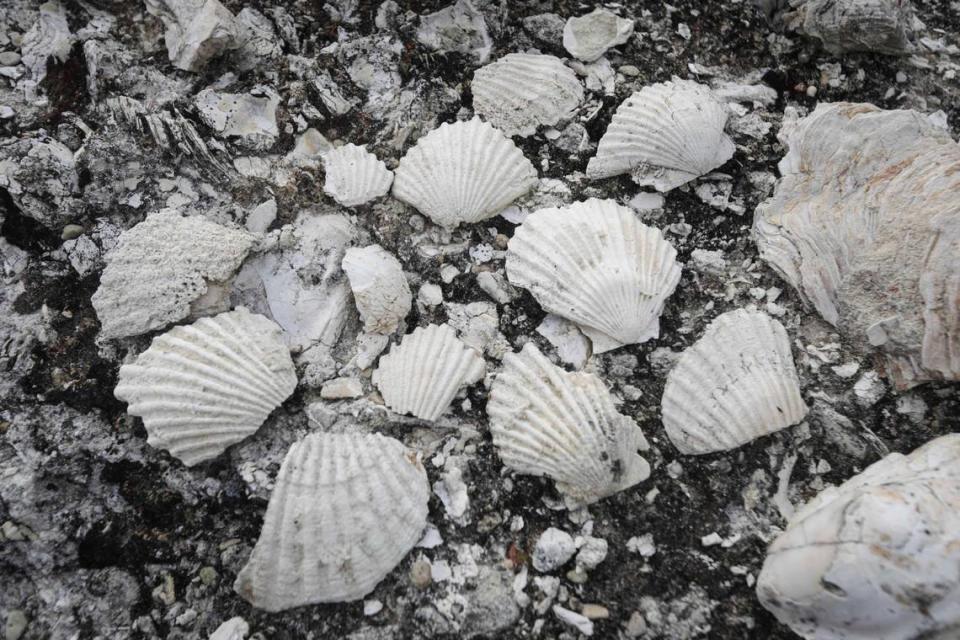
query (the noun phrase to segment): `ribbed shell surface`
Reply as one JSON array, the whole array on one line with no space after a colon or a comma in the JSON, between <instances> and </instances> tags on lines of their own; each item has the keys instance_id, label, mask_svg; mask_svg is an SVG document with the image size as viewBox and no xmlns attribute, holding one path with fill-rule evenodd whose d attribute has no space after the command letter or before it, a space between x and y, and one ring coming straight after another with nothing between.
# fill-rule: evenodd
<instances>
[{"instance_id":1,"label":"ribbed shell surface","mask_svg":"<svg viewBox=\"0 0 960 640\"><path fill-rule=\"evenodd\" d=\"M659 320L666 298L672 294L680 279L681 268L676 259L676 251L659 230L642 224L631 210L610 200L590 199L567 207L542 209L528 216L509 242L506 263L507 276L512 284L528 289L545 309L577 323L592 340L594 352L599 353L628 344L640 343L659 335Z\"/></svg>"},{"instance_id":2,"label":"ribbed shell surface","mask_svg":"<svg viewBox=\"0 0 960 640\"><path fill-rule=\"evenodd\" d=\"M764 313L739 309L719 315L709 326L701 338L682 353L673 369L668 374L662 399L662 422L672 443L684 454L703 454L731 449L799 422L808 410L802 398L787 333L781 324Z\"/></svg>"},{"instance_id":3,"label":"ribbed shell surface","mask_svg":"<svg viewBox=\"0 0 960 640\"><path fill-rule=\"evenodd\" d=\"M401 265L397 258L377 244L362 248L351 248L346 251L342 263L342 267L350 282L357 308L364 322L364 330L370 332L388 334L396 330L399 322L410 312L412 304L412 295Z\"/></svg>"},{"instance_id":4,"label":"ribbed shell surface","mask_svg":"<svg viewBox=\"0 0 960 640\"><path fill-rule=\"evenodd\" d=\"M466 122L446 123L422 137L401 160L397 168L393 188L393 196L413 206L436 223L448 229L463 223L474 223L494 216L516 199L529 191L536 185L538 177L535 168L514 143L491 125L475 118Z\"/></svg>"},{"instance_id":5,"label":"ribbed shell surface","mask_svg":"<svg viewBox=\"0 0 960 640\"><path fill-rule=\"evenodd\" d=\"M649 476L650 466L637 452L648 448L645 438L635 422L617 412L609 392L598 377L584 372L568 372L550 362L531 342L519 353L505 356L503 370L495 377L487 407L494 443L503 463L518 473L549 477L555 480L559 490L579 502L591 503L636 484Z\"/></svg>"},{"instance_id":6,"label":"ribbed shell surface","mask_svg":"<svg viewBox=\"0 0 960 640\"><path fill-rule=\"evenodd\" d=\"M326 177L325 176L324 192L342 205L349 207L361 205L387 194L393 181L393 173L389 171L384 163L363 147L352 144L347 144L325 153L323 159Z\"/></svg>"},{"instance_id":7,"label":"ribbed shell surface","mask_svg":"<svg viewBox=\"0 0 960 640\"><path fill-rule=\"evenodd\" d=\"M297 384L295 369L279 327L268 319L240 308L211 318L204 318L188 326L179 326L154 339L150 347L133 363L121 366L115 396L128 404L128 413L142 417L150 446L166 450L189 466L216 457L228 447L255 432L272 411L292 393Z\"/></svg>"},{"instance_id":8,"label":"ribbed shell surface","mask_svg":"<svg viewBox=\"0 0 960 640\"><path fill-rule=\"evenodd\" d=\"M415 453L396 440L376 434L349 434L313 433L293 445L285 457L270 498L260 537L249 559L233 584L236 592L260 610L277 611L314 603L354 601L371 592L401 561L420 538L427 521L429 490L426 472Z\"/></svg>"}]
</instances>

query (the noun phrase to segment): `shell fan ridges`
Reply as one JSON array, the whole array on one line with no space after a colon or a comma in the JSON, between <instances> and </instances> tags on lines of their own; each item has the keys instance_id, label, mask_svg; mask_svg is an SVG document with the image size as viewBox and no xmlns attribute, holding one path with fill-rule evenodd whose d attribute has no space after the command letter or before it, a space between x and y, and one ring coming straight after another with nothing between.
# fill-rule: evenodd
<instances>
[{"instance_id":1,"label":"shell fan ridges","mask_svg":"<svg viewBox=\"0 0 960 640\"><path fill-rule=\"evenodd\" d=\"M361 146L347 144L325 153L323 159L326 177L325 176L324 192L342 205L349 207L361 205L387 194L393 180L393 174L386 167L385 163Z\"/></svg>"}]
</instances>

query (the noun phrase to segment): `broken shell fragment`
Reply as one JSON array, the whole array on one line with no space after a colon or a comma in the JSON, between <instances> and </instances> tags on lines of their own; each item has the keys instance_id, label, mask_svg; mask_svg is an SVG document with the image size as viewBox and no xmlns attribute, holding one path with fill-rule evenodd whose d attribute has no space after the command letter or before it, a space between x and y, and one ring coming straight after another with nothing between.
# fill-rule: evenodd
<instances>
[{"instance_id":1,"label":"broken shell fragment","mask_svg":"<svg viewBox=\"0 0 960 640\"><path fill-rule=\"evenodd\" d=\"M519 473L549 477L555 480L559 490L577 502L590 503L628 488L647 478L650 472L649 464L637 451L648 449L648 445L640 429L633 420L617 412L609 392L597 376L583 372L568 372L550 362L531 342L518 354L508 354L504 359L504 369L495 377L487 407L494 443L504 464Z\"/></svg>"},{"instance_id":2,"label":"broken shell fragment","mask_svg":"<svg viewBox=\"0 0 960 640\"><path fill-rule=\"evenodd\" d=\"M199 72L211 60L236 44L240 30L232 13L217 0L145 0L147 11L160 18L166 28L165 41L170 61L175 67L186 71Z\"/></svg>"},{"instance_id":3,"label":"broken shell fragment","mask_svg":"<svg viewBox=\"0 0 960 640\"><path fill-rule=\"evenodd\" d=\"M799 383L786 330L778 321L761 312L738 309L722 314L714 319L697 342L682 353L673 369L668 373L662 400L662 420L667 434L673 444L684 454L703 454L732 449L797 423L805 416L808 410L801 397Z\"/></svg>"},{"instance_id":4,"label":"broken shell fragment","mask_svg":"<svg viewBox=\"0 0 960 640\"><path fill-rule=\"evenodd\" d=\"M873 52L894 55L906 55L915 49L913 45L915 13L911 2L902 0L794 0L788 3L779 3L788 7L782 14L772 11L773 19L822 42L824 49L835 54L858 51ZM768 4L772 0L762 0Z\"/></svg>"},{"instance_id":5,"label":"broken shell fragment","mask_svg":"<svg viewBox=\"0 0 960 640\"><path fill-rule=\"evenodd\" d=\"M590 13L582 16L569 18L565 25L563 33L563 46L574 57L585 62L592 62L600 58L610 48L627 42L634 30L634 21L618 17L611 12L601 8L597 8Z\"/></svg>"},{"instance_id":6,"label":"broken shell fragment","mask_svg":"<svg viewBox=\"0 0 960 640\"><path fill-rule=\"evenodd\" d=\"M409 414L424 420L436 420L444 413L460 388L477 382L484 377L486 367L484 359L479 353L458 339L453 329L445 324L417 328L413 333L407 335L385 355L380 360L379 365L373 375L373 381L380 391L387 406L396 412Z\"/></svg>"},{"instance_id":7,"label":"broken shell fragment","mask_svg":"<svg viewBox=\"0 0 960 640\"><path fill-rule=\"evenodd\" d=\"M590 199L567 207L541 209L528 216L509 242L506 263L507 276L512 284L528 289L546 310L576 322L592 341L594 354L629 344L641 343L659 335L659 319L665 302L679 282L681 270L675 250L658 229L640 223L631 210L610 200Z\"/></svg>"},{"instance_id":8,"label":"broken shell fragment","mask_svg":"<svg viewBox=\"0 0 960 640\"><path fill-rule=\"evenodd\" d=\"M397 330L398 323L410 312L412 305L412 294L399 261L390 253L378 245L372 245L361 249L353 248L346 250L342 264L343 271L347 274L358 310L364 322L364 330L373 333L390 334Z\"/></svg>"},{"instance_id":9,"label":"broken shell fragment","mask_svg":"<svg viewBox=\"0 0 960 640\"><path fill-rule=\"evenodd\" d=\"M241 308L210 318L203 318L191 325L176 327L156 338L134 363L121 366L115 396L128 404L128 414L142 417L150 446L166 450L189 466L214 458L231 445L254 433L264 421L295 389L297 381L293 363L278 326L266 318Z\"/></svg>"},{"instance_id":10,"label":"broken shell fragment","mask_svg":"<svg viewBox=\"0 0 960 640\"><path fill-rule=\"evenodd\" d=\"M426 524L430 491L426 473L416 454L396 440L377 434L349 434L313 433L293 445L286 454L269 501L260 537L249 559L235 581L234 590L257 608L273 612L313 603L354 601L371 592L399 563L419 540Z\"/></svg>"},{"instance_id":11,"label":"broken shell fragment","mask_svg":"<svg viewBox=\"0 0 960 640\"><path fill-rule=\"evenodd\" d=\"M393 174L386 167L385 163L361 146L347 144L325 153L323 159L325 174L324 192L342 205L352 207L367 203L388 193L393 179Z\"/></svg>"}]
</instances>

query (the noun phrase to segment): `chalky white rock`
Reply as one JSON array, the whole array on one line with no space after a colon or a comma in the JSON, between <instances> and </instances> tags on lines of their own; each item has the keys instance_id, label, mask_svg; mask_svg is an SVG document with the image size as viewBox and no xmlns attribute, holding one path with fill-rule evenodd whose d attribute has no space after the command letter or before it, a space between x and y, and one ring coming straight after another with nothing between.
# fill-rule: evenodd
<instances>
[{"instance_id":1,"label":"chalky white rock","mask_svg":"<svg viewBox=\"0 0 960 640\"><path fill-rule=\"evenodd\" d=\"M634 21L618 17L611 12L601 8L597 8L590 13L582 16L569 18L565 25L563 35L563 46L574 57L585 62L593 62L602 56L610 48L627 42L634 31Z\"/></svg>"},{"instance_id":2,"label":"chalky white rock","mask_svg":"<svg viewBox=\"0 0 960 640\"><path fill-rule=\"evenodd\" d=\"M387 169L385 163L363 147L352 144L347 144L327 152L323 157L325 175L324 192L342 205L349 207L361 205L388 194L393 180L393 173Z\"/></svg>"},{"instance_id":3,"label":"chalky white rock","mask_svg":"<svg viewBox=\"0 0 960 640\"><path fill-rule=\"evenodd\" d=\"M364 322L364 330L368 332L386 334L396 331L399 322L410 312L412 305L412 294L399 261L390 253L377 244L362 248L352 248L347 250L343 258L342 267L350 282L357 308Z\"/></svg>"}]
</instances>

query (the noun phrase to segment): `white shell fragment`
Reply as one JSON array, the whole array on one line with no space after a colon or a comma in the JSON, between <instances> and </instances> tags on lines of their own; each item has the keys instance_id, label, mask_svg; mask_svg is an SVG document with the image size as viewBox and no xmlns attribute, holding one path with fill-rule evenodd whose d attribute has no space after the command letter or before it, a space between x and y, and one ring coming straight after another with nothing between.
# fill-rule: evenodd
<instances>
[{"instance_id":1,"label":"white shell fragment","mask_svg":"<svg viewBox=\"0 0 960 640\"><path fill-rule=\"evenodd\" d=\"M597 179L628 173L638 185L655 187L660 192L668 191L710 172L723 164L733 156L736 146L724 130L729 113L726 106L705 86L692 81L676 79L645 87L628 98L619 106L608 128L598 144L596 156L589 161L587 171L588 178Z\"/></svg>"},{"instance_id":2,"label":"white shell fragment","mask_svg":"<svg viewBox=\"0 0 960 640\"><path fill-rule=\"evenodd\" d=\"M473 103L476 113L508 136L520 135L525 137L534 134L539 126L552 126L571 115L583 100L584 90L576 74L559 59L549 55L513 53L477 70L472 81Z\"/></svg>"},{"instance_id":3,"label":"white shell fragment","mask_svg":"<svg viewBox=\"0 0 960 640\"><path fill-rule=\"evenodd\" d=\"M175 67L187 71L199 72L211 60L236 44L240 30L233 15L217 0L145 0L147 11L160 18L166 29L164 38L170 60Z\"/></svg>"},{"instance_id":4,"label":"white shell fragment","mask_svg":"<svg viewBox=\"0 0 960 640\"><path fill-rule=\"evenodd\" d=\"M634 31L634 20L621 18L603 8L598 8L590 13L582 16L569 18L565 25L563 33L563 46L574 57L585 62L591 62L597 60L610 48L627 42Z\"/></svg>"},{"instance_id":5,"label":"white shell fragment","mask_svg":"<svg viewBox=\"0 0 960 640\"><path fill-rule=\"evenodd\" d=\"M325 172L324 192L342 205L352 207L367 203L388 193L394 176L382 161L363 147L351 144L347 144L326 153L323 157Z\"/></svg>"},{"instance_id":6,"label":"white shell fragment","mask_svg":"<svg viewBox=\"0 0 960 640\"><path fill-rule=\"evenodd\" d=\"M166 450L189 466L214 458L231 445L254 433L272 411L294 391L297 381L293 363L278 326L266 318L242 308L210 318L203 318L191 325L176 327L156 338L135 362L121 366L115 396L129 405L127 413L142 417L150 446Z\"/></svg>"},{"instance_id":7,"label":"white shell fragment","mask_svg":"<svg viewBox=\"0 0 960 640\"><path fill-rule=\"evenodd\" d=\"M462 223L473 223L495 216L513 201L534 188L538 179L536 170L515 144L489 124L475 118L466 122L446 123L422 137L401 160L395 174L393 196L413 206L436 223L447 228L453 228Z\"/></svg>"},{"instance_id":8,"label":"white shell fragment","mask_svg":"<svg viewBox=\"0 0 960 640\"><path fill-rule=\"evenodd\" d=\"M519 473L549 477L555 480L559 490L577 502L591 503L637 484L650 476L650 466L637 452L649 448L636 422L617 412L609 392L597 376L583 372L567 372L550 362L531 342L518 354L508 354L504 359L504 369L495 377L487 407L494 443L504 464Z\"/></svg>"},{"instance_id":9,"label":"white shell fragment","mask_svg":"<svg viewBox=\"0 0 960 640\"><path fill-rule=\"evenodd\" d=\"M486 365L481 355L458 339L453 329L445 324L417 328L413 333L407 335L385 355L380 360L379 365L373 375L373 381L380 391L387 406L395 412L409 414L424 420L436 420L444 413L460 388L477 382L484 377Z\"/></svg>"},{"instance_id":10,"label":"white shell fragment","mask_svg":"<svg viewBox=\"0 0 960 640\"><path fill-rule=\"evenodd\" d=\"M672 443L684 454L703 454L732 449L797 423L805 416L808 410L802 399L787 332L778 321L761 312L738 309L722 314L714 319L697 342L682 353L667 377L662 399L662 422Z\"/></svg>"},{"instance_id":11,"label":"white shell fragment","mask_svg":"<svg viewBox=\"0 0 960 640\"><path fill-rule=\"evenodd\" d=\"M609 200L591 199L562 208L541 209L528 216L509 242L506 263L507 276L512 284L528 289L546 310L575 322L592 341L594 353L601 353L628 344L641 343L659 335L659 320L666 298L670 296L679 282L681 269L676 259L676 251L659 230L642 224L630 209Z\"/></svg>"},{"instance_id":12,"label":"white shell fragment","mask_svg":"<svg viewBox=\"0 0 960 640\"><path fill-rule=\"evenodd\" d=\"M399 261L390 253L377 244L362 248L351 248L346 251L342 263L343 271L347 274L358 310L364 322L364 330L373 333L389 334L397 330L398 323L410 312L412 305L412 294Z\"/></svg>"},{"instance_id":13,"label":"white shell fragment","mask_svg":"<svg viewBox=\"0 0 960 640\"><path fill-rule=\"evenodd\" d=\"M908 110L885 111L868 104L820 104L810 116L785 126L780 135L790 151L780 162L781 178L773 197L757 207L753 231L762 256L829 322L862 351L878 349L887 357L887 371L896 387L903 389L930 379L960 380L960 225L956 204L960 195L960 146L942 129L932 124L923 114Z\"/></svg>"},{"instance_id":14,"label":"white shell fragment","mask_svg":"<svg viewBox=\"0 0 960 640\"><path fill-rule=\"evenodd\" d=\"M838 487L824 490L795 514L786 530L770 547L757 583L757 593L762 605L802 637L813 640L910 640L920 638L956 638L960 632L960 521L960 434L949 434L933 440L907 455L892 453Z\"/></svg>"},{"instance_id":15,"label":"white shell fragment","mask_svg":"<svg viewBox=\"0 0 960 640\"><path fill-rule=\"evenodd\" d=\"M341 602L357 600L371 592L419 541L427 522L429 487L426 473L416 454L396 440L377 434L347 434L313 433L293 445L285 457L270 498L260 537L249 559L233 584L236 592L260 610L277 611L320 602Z\"/></svg>"}]
</instances>

